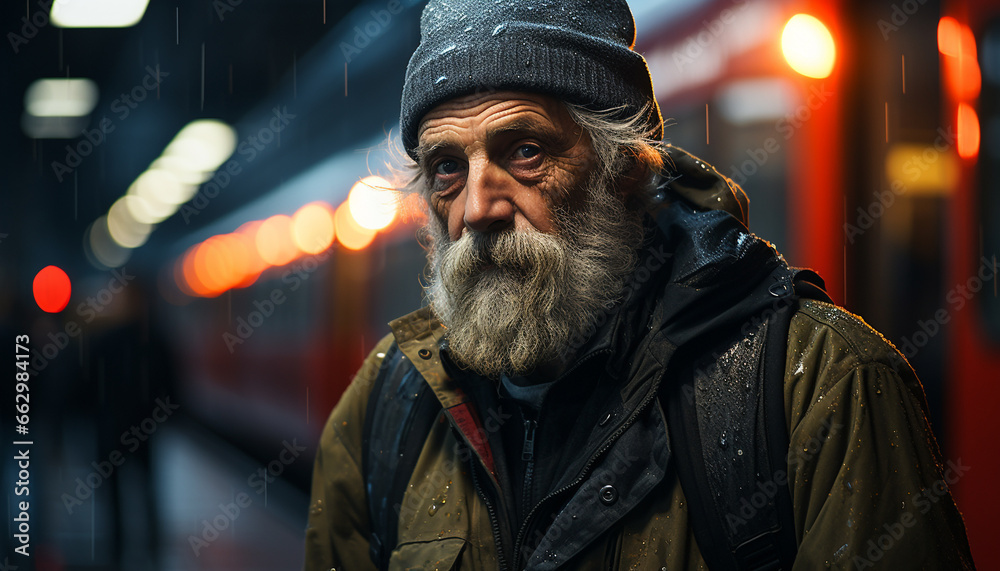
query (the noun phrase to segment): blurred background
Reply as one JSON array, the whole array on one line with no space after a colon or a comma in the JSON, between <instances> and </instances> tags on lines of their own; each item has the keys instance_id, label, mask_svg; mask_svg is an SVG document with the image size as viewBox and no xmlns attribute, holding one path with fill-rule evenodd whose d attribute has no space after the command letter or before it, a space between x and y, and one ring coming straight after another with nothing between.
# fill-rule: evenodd
<instances>
[{"instance_id":1,"label":"blurred background","mask_svg":"<svg viewBox=\"0 0 1000 571\"><path fill-rule=\"evenodd\" d=\"M0 62L0 330L15 376L2 388L3 569L300 569L313 454L323 422L368 350L388 331L387 322L420 306L424 253L413 236L422 219L419 206L394 194L393 147L405 64L417 41L421 0L287 0L271 1L26 0L2 2ZM1000 197L1000 2L967 0L633 0L639 51L647 57L670 140L707 160L744 187L751 199L751 229L777 246L791 264L818 269L837 302L862 315L907 355L926 387L931 419L945 459L968 468L953 485L980 569L1000 569L995 540L1000 457L994 435L1000 427L1000 300L997 296Z\"/></svg>"}]
</instances>

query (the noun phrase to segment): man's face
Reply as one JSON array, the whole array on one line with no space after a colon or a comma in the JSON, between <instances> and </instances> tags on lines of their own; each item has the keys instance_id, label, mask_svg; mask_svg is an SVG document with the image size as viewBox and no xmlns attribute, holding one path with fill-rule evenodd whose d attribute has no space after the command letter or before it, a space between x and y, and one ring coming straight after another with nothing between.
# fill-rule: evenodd
<instances>
[{"instance_id":1,"label":"man's face","mask_svg":"<svg viewBox=\"0 0 1000 571\"><path fill-rule=\"evenodd\" d=\"M642 238L641 214L627 211L608 180L600 175L588 136L574 123L563 105L550 97L518 93L502 93L453 99L429 112L421 126L418 155L431 215L429 225L432 246L429 253L432 273L427 290L432 308L448 329L451 355L459 364L487 376L559 371L599 313L613 304L635 259L634 249Z\"/></svg>"},{"instance_id":2,"label":"man's face","mask_svg":"<svg viewBox=\"0 0 1000 571\"><path fill-rule=\"evenodd\" d=\"M551 208L572 198L566 194L582 184L594 159L588 139L570 117L564 106L551 97L524 93L494 93L456 99L438 106L425 116L420 128L418 154L429 192L427 198L432 209L445 223L451 240L458 240L465 231L494 232L511 228L523 230L530 228L551 234L554 229Z\"/></svg>"}]
</instances>

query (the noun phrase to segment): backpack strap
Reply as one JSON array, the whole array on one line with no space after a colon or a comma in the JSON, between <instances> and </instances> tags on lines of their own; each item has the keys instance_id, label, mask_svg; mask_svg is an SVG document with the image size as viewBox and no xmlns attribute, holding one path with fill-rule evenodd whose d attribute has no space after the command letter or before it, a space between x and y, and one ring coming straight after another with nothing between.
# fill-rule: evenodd
<instances>
[{"instance_id":1,"label":"backpack strap","mask_svg":"<svg viewBox=\"0 0 1000 571\"><path fill-rule=\"evenodd\" d=\"M387 569L390 556L398 541L399 516L404 494L423 447L423 443L441 409L439 402L422 377L394 342L386 353L370 394L363 429L363 473L368 503L371 529L370 556L378 569Z\"/></svg>"},{"instance_id":2,"label":"backpack strap","mask_svg":"<svg viewBox=\"0 0 1000 571\"><path fill-rule=\"evenodd\" d=\"M789 440L784 409L784 381L789 325L801 297L833 302L825 292L823 280L812 270L790 269L788 277L793 287L778 302L765 321L749 326L717 346L703 349L701 358L695 359L678 372L677 381L671 385L667 405L667 416L680 484L688 501L690 522L701 552L710 570L765 570L792 569L797 551L793 506L788 486L787 455Z\"/></svg>"}]
</instances>

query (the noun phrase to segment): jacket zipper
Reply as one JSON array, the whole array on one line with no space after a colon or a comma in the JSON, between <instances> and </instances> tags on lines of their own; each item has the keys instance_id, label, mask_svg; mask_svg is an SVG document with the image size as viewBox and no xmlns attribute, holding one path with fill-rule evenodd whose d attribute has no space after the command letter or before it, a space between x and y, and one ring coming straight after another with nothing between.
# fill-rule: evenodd
<instances>
[{"instance_id":1,"label":"jacket zipper","mask_svg":"<svg viewBox=\"0 0 1000 571\"><path fill-rule=\"evenodd\" d=\"M535 435L537 427L537 421L533 419L524 419L524 440L521 459L525 464L525 472L523 481L522 496L522 513L527 513L531 505L530 501L531 497L530 493L533 474L534 460Z\"/></svg>"},{"instance_id":2,"label":"jacket zipper","mask_svg":"<svg viewBox=\"0 0 1000 571\"><path fill-rule=\"evenodd\" d=\"M660 376L653 382L653 388L643 399L630 417L615 431L586 463L577 479L562 488L551 493L537 503L527 516L519 532L515 542L515 558L523 546L523 542L531 521L541 506L550 500L578 486L587 476L597 459L604 454L619 437L630 427L652 402L659 392L658 388L664 373L661 369Z\"/></svg>"},{"instance_id":3,"label":"jacket zipper","mask_svg":"<svg viewBox=\"0 0 1000 571\"><path fill-rule=\"evenodd\" d=\"M486 469L477 453L472 453L469 460L472 479L475 490L486 506L497 551L498 571L507 571L508 567L504 554L498 516L492 501L481 485L479 478L479 468ZM450 414L447 416L452 429L458 434L461 440L470 451L476 450ZM499 486L494 482L494 489ZM493 481L492 477L488 478Z\"/></svg>"},{"instance_id":4,"label":"jacket zipper","mask_svg":"<svg viewBox=\"0 0 1000 571\"><path fill-rule=\"evenodd\" d=\"M506 571L508 567L504 555L499 526L499 520L494 505L481 486L478 477L478 468L474 461L471 470L474 487L479 495L486 505L491 524L493 534L497 552L498 569L501 571Z\"/></svg>"}]
</instances>

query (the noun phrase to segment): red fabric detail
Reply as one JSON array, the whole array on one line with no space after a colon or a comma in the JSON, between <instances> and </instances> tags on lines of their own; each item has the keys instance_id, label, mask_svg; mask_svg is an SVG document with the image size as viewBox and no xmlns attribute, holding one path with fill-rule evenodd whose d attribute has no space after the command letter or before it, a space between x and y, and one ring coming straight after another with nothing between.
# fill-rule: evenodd
<instances>
[{"instance_id":1,"label":"red fabric detail","mask_svg":"<svg viewBox=\"0 0 1000 571\"><path fill-rule=\"evenodd\" d=\"M491 475L496 478L494 458L486 437L486 432L483 428L475 409L468 403L462 403L448 409L448 410L458 427L472 446Z\"/></svg>"}]
</instances>

